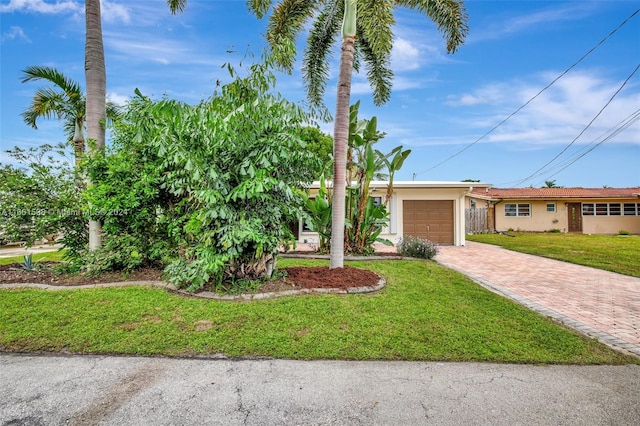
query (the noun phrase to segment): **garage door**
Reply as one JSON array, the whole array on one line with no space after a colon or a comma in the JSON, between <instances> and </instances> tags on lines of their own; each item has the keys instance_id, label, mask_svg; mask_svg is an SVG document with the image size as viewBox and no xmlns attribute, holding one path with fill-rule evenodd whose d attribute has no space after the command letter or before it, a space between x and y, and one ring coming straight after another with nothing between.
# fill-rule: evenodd
<instances>
[{"instance_id":1,"label":"garage door","mask_svg":"<svg viewBox=\"0 0 640 426\"><path fill-rule=\"evenodd\" d=\"M453 200L405 200L403 203L403 234L429 239L429 240L442 245L454 245L454 239Z\"/></svg>"}]
</instances>

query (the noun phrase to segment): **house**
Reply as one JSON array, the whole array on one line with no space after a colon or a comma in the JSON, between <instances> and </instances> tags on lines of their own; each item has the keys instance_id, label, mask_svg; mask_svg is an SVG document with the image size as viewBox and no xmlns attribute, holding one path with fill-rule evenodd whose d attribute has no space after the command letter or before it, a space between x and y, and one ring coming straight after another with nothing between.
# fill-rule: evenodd
<instances>
[{"instance_id":1,"label":"house","mask_svg":"<svg viewBox=\"0 0 640 426\"><path fill-rule=\"evenodd\" d=\"M468 194L465 207L470 210L486 208L489 231L498 231L517 230L538 232L554 230L565 232L591 234L616 234L623 230L633 234L640 234L640 188L498 188L476 187Z\"/></svg>"},{"instance_id":2,"label":"house","mask_svg":"<svg viewBox=\"0 0 640 426\"><path fill-rule=\"evenodd\" d=\"M465 199L472 190L479 188L483 190L491 186L483 183L419 181L395 181L393 185L393 192L387 206L390 214L389 223L380 236L395 243L406 234L428 239L440 245L452 245L461 246L465 244ZM382 202L387 192L388 182L382 181L373 181L370 186L371 194L375 202ZM298 242L318 242L318 236L300 223L297 229L293 230ZM311 188L310 194L312 198L318 191L320 185L317 181Z\"/></svg>"}]
</instances>

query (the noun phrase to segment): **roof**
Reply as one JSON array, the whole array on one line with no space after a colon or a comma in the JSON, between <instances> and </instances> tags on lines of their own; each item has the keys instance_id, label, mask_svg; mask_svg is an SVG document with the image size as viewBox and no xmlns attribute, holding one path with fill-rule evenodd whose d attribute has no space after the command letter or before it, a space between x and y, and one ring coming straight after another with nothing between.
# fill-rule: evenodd
<instances>
[{"instance_id":1,"label":"roof","mask_svg":"<svg viewBox=\"0 0 640 426\"><path fill-rule=\"evenodd\" d=\"M640 198L640 187L630 188L543 188L474 188L470 195L480 198L487 199L525 199L529 198L534 199L571 198L591 199L602 198Z\"/></svg>"},{"instance_id":2,"label":"roof","mask_svg":"<svg viewBox=\"0 0 640 426\"><path fill-rule=\"evenodd\" d=\"M473 182L449 181L393 181L393 188L460 188L469 190L475 188L481 188L483 192L484 190L492 185L487 183ZM389 185L387 181L372 181L370 184L370 188L385 188ZM319 181L314 181L310 188L319 188ZM327 180L327 186L331 188L332 182Z\"/></svg>"}]
</instances>

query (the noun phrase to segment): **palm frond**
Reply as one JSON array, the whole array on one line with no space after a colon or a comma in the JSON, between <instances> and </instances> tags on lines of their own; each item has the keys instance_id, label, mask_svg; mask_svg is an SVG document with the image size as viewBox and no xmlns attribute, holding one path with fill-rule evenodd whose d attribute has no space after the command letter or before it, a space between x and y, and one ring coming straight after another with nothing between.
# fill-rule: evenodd
<instances>
[{"instance_id":1,"label":"palm frond","mask_svg":"<svg viewBox=\"0 0 640 426\"><path fill-rule=\"evenodd\" d=\"M437 25L438 29L445 38L446 42L446 48L448 53L455 53L458 47L463 44L469 30L468 23L468 16L463 2L459 0L397 0L396 4L400 6L405 6L419 11L425 14Z\"/></svg>"},{"instance_id":2,"label":"palm frond","mask_svg":"<svg viewBox=\"0 0 640 426\"><path fill-rule=\"evenodd\" d=\"M342 1L334 1L328 3L324 9L320 12L310 32L304 54L302 70L303 80L307 89L307 96L312 106L322 106L324 93L329 75L329 67L330 51L337 39L341 28L344 5Z\"/></svg>"},{"instance_id":3,"label":"palm frond","mask_svg":"<svg viewBox=\"0 0 640 426\"><path fill-rule=\"evenodd\" d=\"M266 14L272 2L271 0L247 0L246 3L249 10L255 14L258 19L262 19Z\"/></svg>"},{"instance_id":4,"label":"palm frond","mask_svg":"<svg viewBox=\"0 0 640 426\"><path fill-rule=\"evenodd\" d=\"M373 89L373 96L374 104L378 106L387 102L390 97L392 85L393 73L390 67L390 62L391 50L385 52L375 53L369 42L365 37L359 39L357 43L362 54L367 72L367 78Z\"/></svg>"},{"instance_id":5,"label":"palm frond","mask_svg":"<svg viewBox=\"0 0 640 426\"><path fill-rule=\"evenodd\" d=\"M167 4L169 7L172 14L181 13L185 11L187 0L167 0Z\"/></svg>"},{"instance_id":6,"label":"palm frond","mask_svg":"<svg viewBox=\"0 0 640 426\"><path fill-rule=\"evenodd\" d=\"M269 21L266 37L271 48L274 52L282 45L295 46L295 40L305 23L312 17L317 5L317 1L307 0L282 0L274 9ZM295 47L284 54L277 57L278 65L287 72L291 73L296 57L296 52Z\"/></svg>"},{"instance_id":7,"label":"palm frond","mask_svg":"<svg viewBox=\"0 0 640 426\"><path fill-rule=\"evenodd\" d=\"M52 83L66 93L70 97L82 96L82 92L80 84L67 77L55 68L43 66L30 66L22 70L23 76L21 82L24 83L35 80L45 80Z\"/></svg>"},{"instance_id":8,"label":"palm frond","mask_svg":"<svg viewBox=\"0 0 640 426\"><path fill-rule=\"evenodd\" d=\"M361 5L358 12L358 19L359 39L362 38L366 39L370 50L375 54L380 55L391 52L393 40L392 28L395 23L392 6L388 0L360 0Z\"/></svg>"}]
</instances>

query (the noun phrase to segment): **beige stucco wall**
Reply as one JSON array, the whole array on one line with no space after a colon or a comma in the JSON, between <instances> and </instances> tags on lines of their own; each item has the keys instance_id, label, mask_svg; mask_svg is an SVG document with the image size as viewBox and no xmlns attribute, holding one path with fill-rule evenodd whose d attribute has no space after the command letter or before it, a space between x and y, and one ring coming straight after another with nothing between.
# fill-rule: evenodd
<instances>
[{"instance_id":1,"label":"beige stucco wall","mask_svg":"<svg viewBox=\"0 0 640 426\"><path fill-rule=\"evenodd\" d=\"M516 200L502 201L495 205L496 231L517 230L537 232L548 231L554 229L559 229L563 232L568 232L568 214L566 200L523 200ZM616 234L621 230L625 230L633 234L640 234L640 216L582 216L582 234ZM527 203L531 205L531 217L505 217L505 207L506 203ZM556 203L556 213L546 212L546 204L552 202ZM577 200L571 199L572 203L581 203L606 202L603 200ZM609 199L607 203L637 202L638 201Z\"/></svg>"},{"instance_id":2,"label":"beige stucco wall","mask_svg":"<svg viewBox=\"0 0 640 426\"><path fill-rule=\"evenodd\" d=\"M390 213L390 219L389 226L384 229L380 237L385 238L391 241L395 244L403 234L403 200L453 200L454 228L454 245L462 247L465 243L465 228L464 224L465 216L465 195L469 192L469 187L461 188L436 188L432 187L422 188L405 188L395 185L393 194L389 202L388 209ZM303 231L302 223L300 225L299 242L309 242L318 243L318 237L316 233ZM374 197L379 196L384 197L386 194L386 188L374 188L371 194ZM317 189L313 189L309 192L312 197L317 194Z\"/></svg>"},{"instance_id":3,"label":"beige stucco wall","mask_svg":"<svg viewBox=\"0 0 640 426\"><path fill-rule=\"evenodd\" d=\"M622 229L632 234L640 234L640 216L583 216L583 234L618 234Z\"/></svg>"},{"instance_id":4,"label":"beige stucco wall","mask_svg":"<svg viewBox=\"0 0 640 426\"><path fill-rule=\"evenodd\" d=\"M567 208L564 202L552 201L512 200L501 202L495 206L496 222L496 231L518 230L538 232L547 231L554 229L559 229L563 232L567 232L568 224L568 217ZM510 204L513 203L523 203L531 205L531 216L526 217L516 216L505 216L505 204ZM556 203L556 213L547 212L547 203Z\"/></svg>"}]
</instances>

